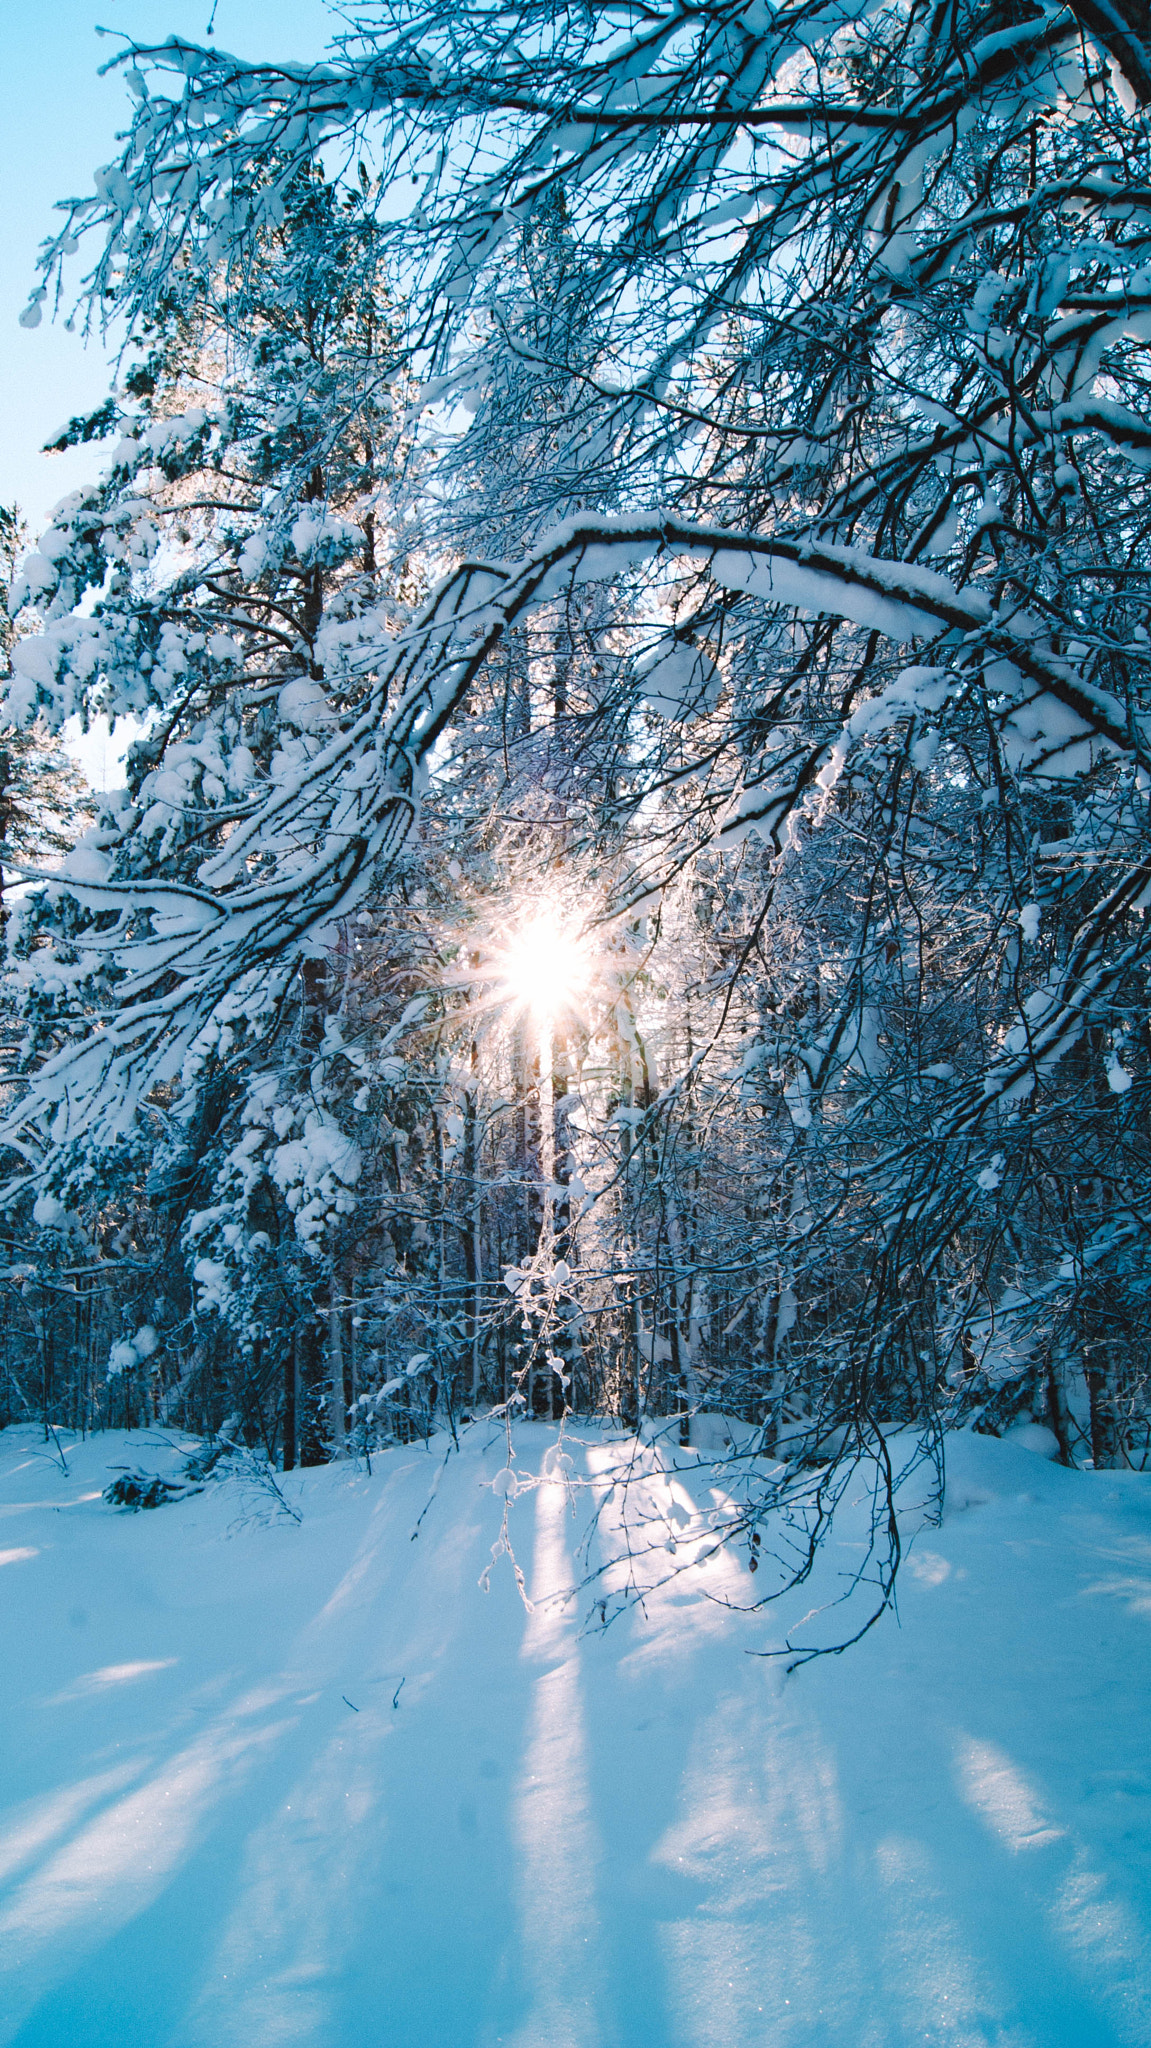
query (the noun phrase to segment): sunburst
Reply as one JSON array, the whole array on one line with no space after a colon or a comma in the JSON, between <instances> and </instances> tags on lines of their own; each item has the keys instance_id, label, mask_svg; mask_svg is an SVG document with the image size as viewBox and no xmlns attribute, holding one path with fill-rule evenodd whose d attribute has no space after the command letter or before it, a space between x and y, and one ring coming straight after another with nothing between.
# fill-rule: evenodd
<instances>
[{"instance_id":1,"label":"sunburst","mask_svg":"<svg viewBox=\"0 0 1151 2048\"><path fill-rule=\"evenodd\" d=\"M586 1008L594 971L589 946L579 928L548 906L540 906L523 915L492 955L493 986L497 999L524 1013L542 1030L568 1014L577 1014Z\"/></svg>"}]
</instances>

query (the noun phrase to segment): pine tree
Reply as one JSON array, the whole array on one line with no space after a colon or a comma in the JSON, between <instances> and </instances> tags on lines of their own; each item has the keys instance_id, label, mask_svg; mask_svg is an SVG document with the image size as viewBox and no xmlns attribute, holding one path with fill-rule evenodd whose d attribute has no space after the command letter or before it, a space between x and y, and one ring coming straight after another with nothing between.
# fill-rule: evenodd
<instances>
[{"instance_id":1,"label":"pine tree","mask_svg":"<svg viewBox=\"0 0 1151 2048\"><path fill-rule=\"evenodd\" d=\"M138 1299L117 1304L130 1329L156 1327L151 1294L164 1294L165 1379L195 1415L195 1379L217 1371L235 1345L243 1384L235 1405L249 1434L276 1434L269 1396L302 1329L305 1351L328 1312L327 1237L352 1200L359 1152L337 1113L352 1091L333 1073L348 942L308 898L300 878L327 862L341 890L362 856L341 817L357 800L311 787L315 770L362 713L379 647L407 616L407 570L390 543L383 568L376 551L393 513L405 442L387 299L367 205L337 194L314 169L295 179L280 225L268 233L241 279L220 276L206 294L178 274L143 338L148 348L96 419L74 421L65 440L119 436L103 483L65 500L14 594L38 609L42 630L15 645L14 709L138 720L126 789L107 798L99 821L22 918L29 1094L25 1140L48 1167L34 1182L63 1213L114 1214L139 1264ZM231 874L248 900L263 898L247 977L220 1002L206 877ZM197 960L204 999L183 1017L169 998L182 964ZM280 817L278 844L252 835L251 820L269 809ZM312 1413L300 1432L319 1455L328 1423ZM315 1409L323 1366L306 1364L307 1398ZM280 958L279 940L296 919L300 948ZM135 1094L142 1056L149 1085Z\"/></svg>"}]
</instances>

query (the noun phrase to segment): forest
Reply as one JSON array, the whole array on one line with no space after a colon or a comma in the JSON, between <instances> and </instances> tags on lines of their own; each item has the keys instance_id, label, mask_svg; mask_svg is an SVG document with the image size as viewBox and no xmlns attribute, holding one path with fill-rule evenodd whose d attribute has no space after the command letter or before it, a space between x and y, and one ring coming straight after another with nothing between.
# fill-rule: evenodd
<instances>
[{"instance_id":1,"label":"forest","mask_svg":"<svg viewBox=\"0 0 1151 2048\"><path fill-rule=\"evenodd\" d=\"M326 63L241 62L210 43L117 47L127 126L89 196L66 203L22 322L58 317L124 337L114 388L58 445L91 445L92 483L63 497L37 544L5 513L2 1422L84 1432L157 1426L243 1448L280 1473L459 1430L474 1417L593 1418L711 1451L736 1471L728 1531L755 1551L784 1525L783 1579L803 1576L843 1490L869 1475L874 1610L891 1599L899 1553L890 1435L902 1432L942 1488L948 1432L1030 1433L1067 1467L1144 1470L1151 1452L1148 1075L1151 608L1151 35L1141 0L608 0L401 0L342 13ZM91 792L59 746L68 719L131 732L125 787Z\"/></svg>"},{"instance_id":2,"label":"forest","mask_svg":"<svg viewBox=\"0 0 1151 2048\"><path fill-rule=\"evenodd\" d=\"M299 0L121 0L100 50L122 117L88 186L56 207L11 345L40 351L53 401L66 333L110 374L59 397L48 525L0 486L0 2048L1148 2048L1151 2015L1151 14L1133 0L329 0L326 54L290 60ZM44 155L72 147L63 53L78 0L8 32L53 78ZM0 427L32 390L0 373Z\"/></svg>"}]
</instances>

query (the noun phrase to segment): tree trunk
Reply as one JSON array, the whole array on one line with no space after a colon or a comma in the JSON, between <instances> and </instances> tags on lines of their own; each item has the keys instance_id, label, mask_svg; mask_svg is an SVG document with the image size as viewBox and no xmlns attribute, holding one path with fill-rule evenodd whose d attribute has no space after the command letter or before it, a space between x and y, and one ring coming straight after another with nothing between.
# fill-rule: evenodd
<instances>
[{"instance_id":1,"label":"tree trunk","mask_svg":"<svg viewBox=\"0 0 1151 2048\"><path fill-rule=\"evenodd\" d=\"M339 1295L338 1276L333 1263L329 1276L328 1330L329 1334L328 1360L329 1366L328 1391L328 1429L333 1457L341 1456L345 1445L347 1412L342 1324L342 1309Z\"/></svg>"},{"instance_id":2,"label":"tree trunk","mask_svg":"<svg viewBox=\"0 0 1151 2048\"><path fill-rule=\"evenodd\" d=\"M296 1332L286 1350L284 1360L282 1430L282 1469L287 1473L295 1469L297 1450L297 1390L299 1374L299 1352L300 1335Z\"/></svg>"}]
</instances>

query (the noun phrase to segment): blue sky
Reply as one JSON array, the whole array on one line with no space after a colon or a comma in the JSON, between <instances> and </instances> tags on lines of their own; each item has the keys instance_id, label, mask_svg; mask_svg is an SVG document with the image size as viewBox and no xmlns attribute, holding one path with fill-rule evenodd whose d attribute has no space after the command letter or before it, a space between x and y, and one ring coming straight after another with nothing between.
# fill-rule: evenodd
<instances>
[{"instance_id":1,"label":"blue sky","mask_svg":"<svg viewBox=\"0 0 1151 2048\"><path fill-rule=\"evenodd\" d=\"M44 526L51 504L97 468L99 451L87 448L47 458L40 447L72 414L100 403L110 376L103 349L46 321L32 331L16 323L31 288L38 245L52 227L55 200L91 190L91 170L116 155L115 134L125 121L129 98L117 74L101 79L97 69L115 53L119 39L95 34L96 24L153 42L173 33L204 41L212 0L19 0L6 16L0 84L0 189L4 201L0 237L0 502L19 503L34 533ZM217 0L214 42L242 55L301 59L320 55L337 21L322 0Z\"/></svg>"}]
</instances>

